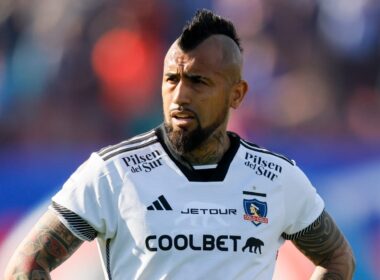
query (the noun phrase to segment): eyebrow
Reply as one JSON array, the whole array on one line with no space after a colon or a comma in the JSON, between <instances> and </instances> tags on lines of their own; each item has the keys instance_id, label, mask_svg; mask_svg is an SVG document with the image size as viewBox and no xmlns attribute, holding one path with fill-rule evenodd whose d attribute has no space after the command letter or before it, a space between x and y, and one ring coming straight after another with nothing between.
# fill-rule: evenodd
<instances>
[{"instance_id":1,"label":"eyebrow","mask_svg":"<svg viewBox=\"0 0 380 280\"><path fill-rule=\"evenodd\" d=\"M202 80L211 84L214 84L214 82L209 78L201 75L189 73L183 73L183 76L188 79L192 80L197 79ZM164 76L169 77L180 76L180 73L176 72L169 72L164 74L166 75Z\"/></svg>"}]
</instances>

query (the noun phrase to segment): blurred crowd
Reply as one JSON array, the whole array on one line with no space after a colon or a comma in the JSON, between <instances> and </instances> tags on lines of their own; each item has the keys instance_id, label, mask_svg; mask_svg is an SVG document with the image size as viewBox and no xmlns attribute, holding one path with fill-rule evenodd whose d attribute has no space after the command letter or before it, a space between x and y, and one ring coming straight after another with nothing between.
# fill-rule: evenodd
<instances>
[{"instance_id":1,"label":"blurred crowd","mask_svg":"<svg viewBox=\"0 0 380 280\"><path fill-rule=\"evenodd\" d=\"M158 125L162 119L160 93L162 61L167 49L179 33L183 25L198 8L209 8L231 19L236 25L243 44L245 61L244 77L250 84L249 94L242 108L234 115L232 126L244 136L254 135L298 134L352 137L367 143L374 143L380 139L380 2L376 0L289 0L214 0L192 1L106 0L0 0L0 146L53 143L57 144L104 143L127 137Z\"/></svg>"}]
</instances>

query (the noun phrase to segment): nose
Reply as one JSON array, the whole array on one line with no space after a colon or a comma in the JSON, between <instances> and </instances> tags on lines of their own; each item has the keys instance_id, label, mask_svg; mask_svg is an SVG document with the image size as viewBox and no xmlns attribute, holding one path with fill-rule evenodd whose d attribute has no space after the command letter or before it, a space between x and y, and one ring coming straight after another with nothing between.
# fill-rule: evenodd
<instances>
[{"instance_id":1,"label":"nose","mask_svg":"<svg viewBox=\"0 0 380 280\"><path fill-rule=\"evenodd\" d=\"M172 102L177 105L181 106L182 105L187 105L191 103L191 94L190 90L183 81L182 79L177 85L173 93L173 97Z\"/></svg>"}]
</instances>

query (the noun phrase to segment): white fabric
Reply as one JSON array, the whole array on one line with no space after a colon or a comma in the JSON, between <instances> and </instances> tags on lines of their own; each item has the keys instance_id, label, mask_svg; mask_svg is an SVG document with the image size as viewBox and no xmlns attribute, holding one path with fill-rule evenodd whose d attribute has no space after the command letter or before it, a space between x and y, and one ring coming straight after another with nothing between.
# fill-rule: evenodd
<instances>
[{"instance_id":1,"label":"white fabric","mask_svg":"<svg viewBox=\"0 0 380 280\"><path fill-rule=\"evenodd\" d=\"M98 240L105 271L109 267L113 280L137 279L176 279L181 280L192 279L272 279L277 252L283 242L282 233L293 234L310 225L323 211L324 203L301 170L296 166L277 156L241 145L230 165L225 178L220 182L192 182L187 179L158 142L146 146L120 153L105 161L96 152L77 170L65 184L62 190L53 197L53 201L67 208L80 216L98 232ZM243 203L244 199L257 201L266 205L267 213L256 225L251 220L243 218L253 213L245 210ZM165 198L173 210L167 210L159 197ZM107 259L107 240L109 240L109 256ZM158 203L164 210L156 210ZM258 246L261 240L264 245Z\"/></svg>"}]
</instances>

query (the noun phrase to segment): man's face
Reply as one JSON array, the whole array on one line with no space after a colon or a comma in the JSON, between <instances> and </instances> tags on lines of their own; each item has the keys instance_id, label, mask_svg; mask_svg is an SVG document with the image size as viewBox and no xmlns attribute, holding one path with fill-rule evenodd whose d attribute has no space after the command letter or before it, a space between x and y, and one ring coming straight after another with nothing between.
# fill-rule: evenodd
<instances>
[{"instance_id":1,"label":"man's face","mask_svg":"<svg viewBox=\"0 0 380 280\"><path fill-rule=\"evenodd\" d=\"M234 86L234 82L231 73L231 67L227 67L223 58L223 52L217 41L211 39L207 39L190 52L184 53L175 43L170 49L167 54L165 59L164 72L162 84L162 91L163 105L165 128L170 140L177 152L181 154L189 152L196 148L213 134L219 131L225 131L227 125L229 110L231 106L231 94Z\"/></svg>"}]
</instances>

